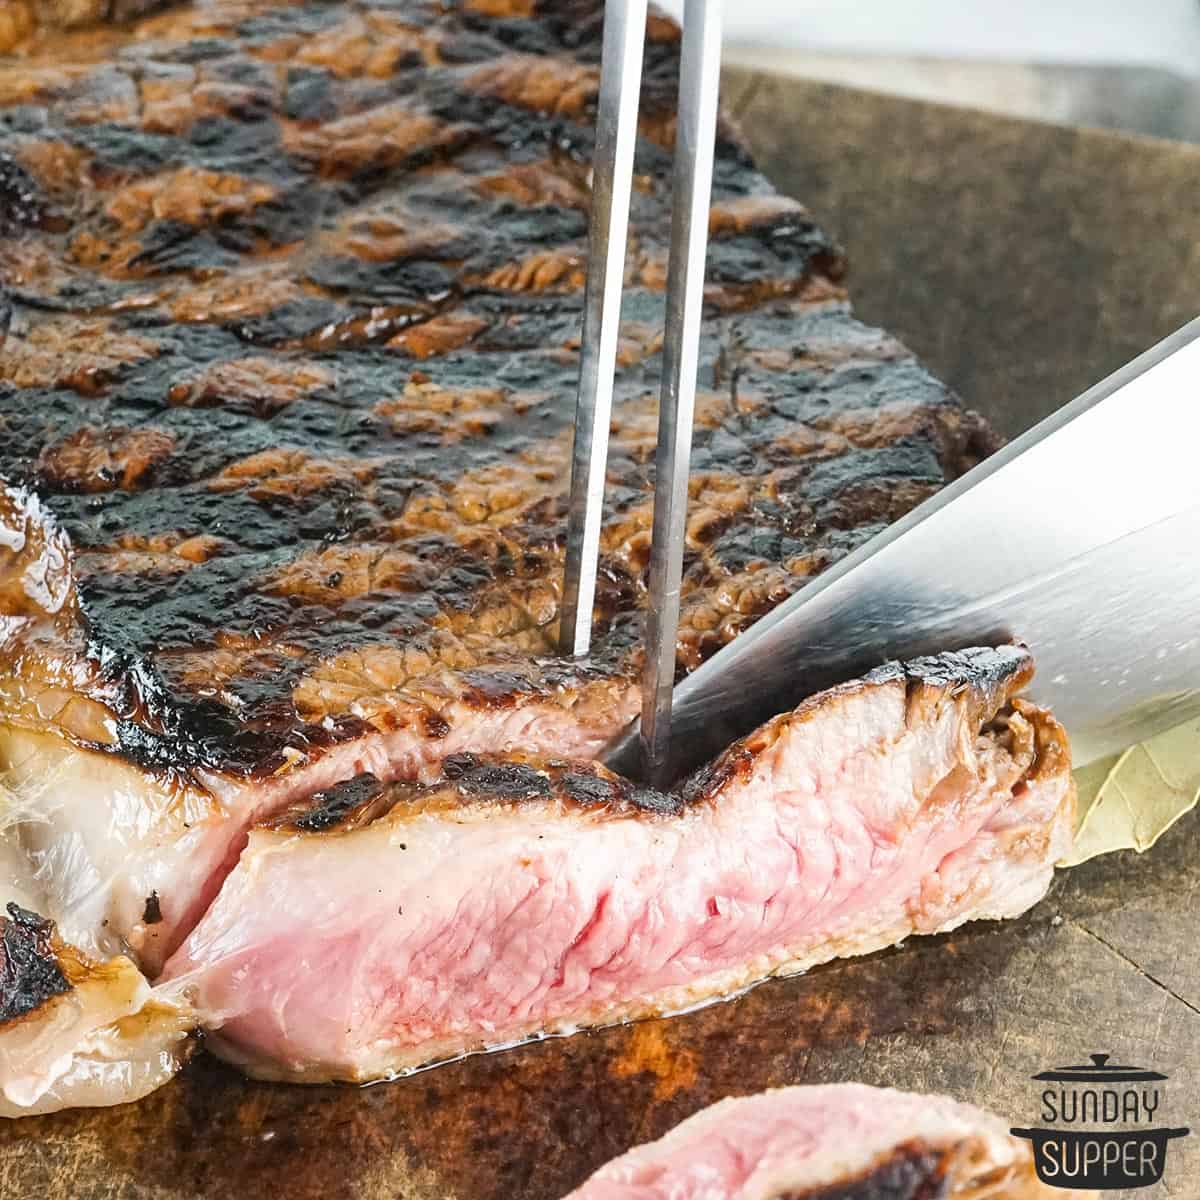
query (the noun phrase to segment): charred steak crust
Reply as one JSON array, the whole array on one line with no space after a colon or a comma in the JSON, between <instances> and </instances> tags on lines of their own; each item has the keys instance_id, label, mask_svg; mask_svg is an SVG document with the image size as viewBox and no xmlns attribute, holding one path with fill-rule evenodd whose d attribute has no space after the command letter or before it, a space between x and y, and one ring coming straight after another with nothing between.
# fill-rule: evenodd
<instances>
[{"instance_id":1,"label":"charred steak crust","mask_svg":"<svg viewBox=\"0 0 1200 1200\"><path fill-rule=\"evenodd\" d=\"M407 726L443 738L463 711L490 712L633 687L645 583L679 31L659 16L650 22L600 579L598 641L590 663L553 657L586 242L587 188L602 20L601 0L545 0L532 4L374 0L349 5L248 0L238 5L183 7L101 35L99 56L79 41L36 34L0 72L0 287L13 303L12 327L0 353L0 477L11 486L0 506L0 642L34 683L55 672L108 716L70 735L147 768L270 776L292 761L369 732ZM843 256L800 205L774 192L726 123L717 147L679 665L689 671L806 581L988 453L992 435L895 341L854 321L840 286ZM14 577L63 575L62 543L69 542L69 594L39 622L4 623L15 595L25 617L34 602ZM36 526L42 555L12 548ZM37 720L4 699L11 721Z\"/></svg>"},{"instance_id":2,"label":"charred steak crust","mask_svg":"<svg viewBox=\"0 0 1200 1200\"><path fill-rule=\"evenodd\" d=\"M315 794L304 812L296 818L295 825L300 831L317 832L332 828L346 820L349 815L379 798L383 791L383 786L375 776L369 773L363 773Z\"/></svg>"},{"instance_id":3,"label":"charred steak crust","mask_svg":"<svg viewBox=\"0 0 1200 1200\"><path fill-rule=\"evenodd\" d=\"M673 815L681 810L680 797L638 785L607 771L597 765L550 760L537 766L512 761L512 756L457 754L442 761L443 777L454 783L457 792L464 802L515 802L546 799L556 796L580 808L602 807L618 811L634 809L654 814Z\"/></svg>"},{"instance_id":4,"label":"charred steak crust","mask_svg":"<svg viewBox=\"0 0 1200 1200\"><path fill-rule=\"evenodd\" d=\"M162 921L161 905L157 891L153 891L146 898L143 910L142 922L146 925L153 925Z\"/></svg>"},{"instance_id":5,"label":"charred steak crust","mask_svg":"<svg viewBox=\"0 0 1200 1200\"><path fill-rule=\"evenodd\" d=\"M671 818L714 798L733 780L748 778L759 759L788 729L852 695L904 682L910 725L917 728L923 717L922 706L933 706L950 698L965 705L964 725L974 730L984 729L1025 685L1033 671L1031 655L1020 646L975 647L907 662L888 662L860 679L812 696L792 712L780 715L665 792L632 782L596 764L516 752L451 754L441 760L440 777L426 784L404 779L385 786L368 773L317 793L264 824L268 827L314 833L358 829L403 803L420 809L429 805L516 806L554 801L571 808Z\"/></svg>"},{"instance_id":6,"label":"charred steak crust","mask_svg":"<svg viewBox=\"0 0 1200 1200\"><path fill-rule=\"evenodd\" d=\"M52 227L56 222L51 206L45 201L38 186L19 162L5 154L0 153L0 236L7 237L27 231Z\"/></svg>"},{"instance_id":7,"label":"charred steak crust","mask_svg":"<svg viewBox=\"0 0 1200 1200\"><path fill-rule=\"evenodd\" d=\"M61 966L55 944L55 928L53 923L13 903L6 905L7 917L0 918L0 1025L17 1020L35 1011L48 1001L71 990L72 986Z\"/></svg>"},{"instance_id":8,"label":"charred steak crust","mask_svg":"<svg viewBox=\"0 0 1200 1200\"><path fill-rule=\"evenodd\" d=\"M854 1179L801 1192L789 1191L773 1196L769 1200L944 1200L948 1195L947 1154L944 1150L929 1149L917 1143L898 1147L887 1159Z\"/></svg>"},{"instance_id":9,"label":"charred steak crust","mask_svg":"<svg viewBox=\"0 0 1200 1200\"><path fill-rule=\"evenodd\" d=\"M318 793L266 823L269 827L309 833L322 833L359 828L403 803L422 805L432 796L453 798L455 805L498 806L555 800L572 807L622 813L631 811L660 816L675 816L682 812L686 802L678 792L662 792L639 785L606 770L598 764L508 753L456 753L442 760L440 778L427 785L401 779L385 787L374 776L365 775Z\"/></svg>"}]
</instances>

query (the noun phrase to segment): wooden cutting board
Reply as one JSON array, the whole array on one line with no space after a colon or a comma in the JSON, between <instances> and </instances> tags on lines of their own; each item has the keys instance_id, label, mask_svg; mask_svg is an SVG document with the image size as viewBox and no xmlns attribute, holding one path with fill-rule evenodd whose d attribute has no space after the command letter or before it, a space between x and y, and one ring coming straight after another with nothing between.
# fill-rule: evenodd
<instances>
[{"instance_id":1,"label":"wooden cutting board","mask_svg":"<svg viewBox=\"0 0 1200 1200\"><path fill-rule=\"evenodd\" d=\"M1197 957L1200 817L1182 820L1149 855L1112 855L1060 875L1046 901L1017 922L981 925L761 987L735 1001L682 1017L534 1044L362 1090L253 1084L202 1055L176 1081L137 1105L0 1124L0 1197L170 1198L329 1200L556 1200L604 1161L724 1096L785 1084L847 1080L951 1092L1028 1125L1038 1113L1031 1073L1101 1053L1168 1072L1167 1122L1200 1125L1200 961ZM859 312L904 337L942 377L1012 434L1200 311L1200 149L1034 125L819 85L739 73L726 79L726 104L740 119L765 170L782 189L802 198L850 247ZM1129 1196L1194 1200L1200 1193L1200 1135L1173 1144L1164 1186Z\"/></svg>"}]
</instances>

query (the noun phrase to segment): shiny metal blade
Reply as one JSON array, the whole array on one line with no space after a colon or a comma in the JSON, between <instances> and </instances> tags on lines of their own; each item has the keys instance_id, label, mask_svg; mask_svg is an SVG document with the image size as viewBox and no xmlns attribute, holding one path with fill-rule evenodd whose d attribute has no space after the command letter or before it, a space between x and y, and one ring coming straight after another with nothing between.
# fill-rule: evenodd
<instances>
[{"instance_id":1,"label":"shiny metal blade","mask_svg":"<svg viewBox=\"0 0 1200 1200\"><path fill-rule=\"evenodd\" d=\"M707 759L769 716L832 684L855 676L884 660L1016 639L1030 646L1039 669L1029 695L1053 708L1071 736L1076 764L1091 761L1200 714L1200 319L1190 324L1047 419L830 569L730 644L675 689L672 774ZM611 766L637 772L637 741L629 733L607 758Z\"/></svg>"},{"instance_id":2,"label":"shiny metal blade","mask_svg":"<svg viewBox=\"0 0 1200 1200\"><path fill-rule=\"evenodd\" d=\"M559 650L565 655L586 655L590 644L625 257L648 0L608 0L605 6L601 71L593 168L588 267L585 289L580 369L569 503L564 587L560 616Z\"/></svg>"},{"instance_id":3,"label":"shiny metal blade","mask_svg":"<svg viewBox=\"0 0 1200 1200\"><path fill-rule=\"evenodd\" d=\"M652 540L649 570L645 665L642 684L641 748L647 777L657 783L668 766L672 721L672 700L691 447L719 86L721 35L720 0L687 0L684 13L681 71L673 182L673 206L667 291L662 386L659 413Z\"/></svg>"}]
</instances>

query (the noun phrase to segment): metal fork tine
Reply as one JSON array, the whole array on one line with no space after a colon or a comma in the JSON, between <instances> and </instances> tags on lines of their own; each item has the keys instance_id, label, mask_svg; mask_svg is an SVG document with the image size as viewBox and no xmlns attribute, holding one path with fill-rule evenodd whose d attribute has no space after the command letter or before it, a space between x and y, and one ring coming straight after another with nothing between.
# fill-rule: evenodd
<instances>
[{"instance_id":1,"label":"metal fork tine","mask_svg":"<svg viewBox=\"0 0 1200 1200\"><path fill-rule=\"evenodd\" d=\"M559 649L564 655L587 655L590 645L625 256L648 0L609 0L605 6L601 72L593 170L588 269L585 290L581 358L569 504L564 586L560 615Z\"/></svg>"},{"instance_id":2,"label":"metal fork tine","mask_svg":"<svg viewBox=\"0 0 1200 1200\"><path fill-rule=\"evenodd\" d=\"M690 459L719 85L721 34L720 0L686 0L673 182L673 204L656 469L640 738L644 771L652 784L665 787L670 781L670 735Z\"/></svg>"}]
</instances>

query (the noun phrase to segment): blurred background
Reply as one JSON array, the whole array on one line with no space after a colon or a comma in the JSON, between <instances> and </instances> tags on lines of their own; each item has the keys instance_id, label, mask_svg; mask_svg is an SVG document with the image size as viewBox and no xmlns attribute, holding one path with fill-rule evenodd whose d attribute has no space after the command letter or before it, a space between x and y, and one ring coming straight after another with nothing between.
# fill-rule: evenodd
<instances>
[{"instance_id":1,"label":"blurred background","mask_svg":"<svg viewBox=\"0 0 1200 1200\"><path fill-rule=\"evenodd\" d=\"M727 64L758 67L792 75L1029 118L1200 142L1200 4L1195 0L964 0L853 0L725 0ZM683 0L659 0L678 17Z\"/></svg>"},{"instance_id":2,"label":"blurred background","mask_svg":"<svg viewBox=\"0 0 1200 1200\"><path fill-rule=\"evenodd\" d=\"M863 319L897 333L945 382L1012 436L1200 313L1200 0L724 0L726 33L722 98L771 182L803 203L848 251L854 308ZM679 16L684 0L657 0Z\"/></svg>"}]
</instances>

